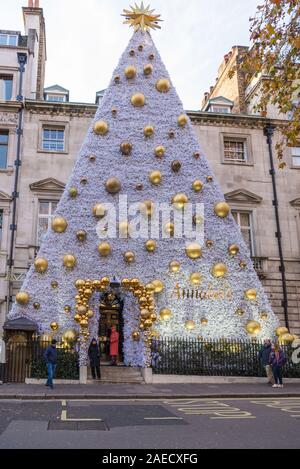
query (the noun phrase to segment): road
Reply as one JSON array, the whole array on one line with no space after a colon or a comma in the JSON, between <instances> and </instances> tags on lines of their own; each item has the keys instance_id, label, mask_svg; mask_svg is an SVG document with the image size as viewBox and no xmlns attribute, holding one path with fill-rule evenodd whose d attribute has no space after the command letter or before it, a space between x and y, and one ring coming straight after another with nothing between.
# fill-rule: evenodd
<instances>
[{"instance_id":1,"label":"road","mask_svg":"<svg viewBox=\"0 0 300 469\"><path fill-rule=\"evenodd\" d=\"M223 448L300 448L300 398L275 398L228 399L132 400L86 400L28 401L4 400L0 402L0 449L48 448L121 449L188 449Z\"/></svg>"}]
</instances>

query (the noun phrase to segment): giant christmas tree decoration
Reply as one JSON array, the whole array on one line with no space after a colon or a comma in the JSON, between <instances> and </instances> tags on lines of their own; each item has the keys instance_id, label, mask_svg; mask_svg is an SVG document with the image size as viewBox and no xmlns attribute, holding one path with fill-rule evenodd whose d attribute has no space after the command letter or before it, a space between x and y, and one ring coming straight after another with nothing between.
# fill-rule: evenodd
<instances>
[{"instance_id":1,"label":"giant christmas tree decoration","mask_svg":"<svg viewBox=\"0 0 300 469\"><path fill-rule=\"evenodd\" d=\"M151 38L149 30L158 28L159 16L143 5L124 12L125 20L136 29L123 55L97 111L43 244L10 313L10 318L27 317L37 322L40 332L72 338L72 329L79 333L81 364L85 363L89 338L97 335L99 320L99 303L102 295L111 289L112 279L119 279L121 283L120 295L124 298L124 352L126 365L141 366L149 365L149 345L152 337L165 336L187 336L209 338L232 338L239 339L272 337L279 325L254 270L249 253L222 193L200 148L192 127ZM177 218L198 204L204 204L204 216L192 211L192 226L205 229L203 243L197 238L179 235ZM158 219L156 213L161 202L167 204L174 212L169 220ZM113 226L114 215L118 216L116 233ZM125 195L128 199L129 217L126 212ZM144 235L136 236L142 225ZM159 220L159 236L155 221ZM133 212L134 203L138 210Z\"/></svg>"}]
</instances>

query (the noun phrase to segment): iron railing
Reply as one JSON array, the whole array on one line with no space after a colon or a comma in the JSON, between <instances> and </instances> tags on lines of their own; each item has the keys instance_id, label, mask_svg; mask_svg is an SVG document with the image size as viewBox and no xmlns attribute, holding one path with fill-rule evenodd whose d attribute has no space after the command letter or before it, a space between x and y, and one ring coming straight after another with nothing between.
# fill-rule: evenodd
<instances>
[{"instance_id":1,"label":"iron railing","mask_svg":"<svg viewBox=\"0 0 300 469\"><path fill-rule=\"evenodd\" d=\"M265 376L265 371L260 362L259 353L262 347L262 343L255 341L221 340L216 341L212 340L204 340L188 338L165 338L152 341L152 365L153 373L158 374L185 375L212 376L228 376L261 377ZM286 361L283 371L285 377L295 377L300 378L300 363L294 363L292 357L294 350L291 345L283 345L282 348L286 357Z\"/></svg>"}]
</instances>

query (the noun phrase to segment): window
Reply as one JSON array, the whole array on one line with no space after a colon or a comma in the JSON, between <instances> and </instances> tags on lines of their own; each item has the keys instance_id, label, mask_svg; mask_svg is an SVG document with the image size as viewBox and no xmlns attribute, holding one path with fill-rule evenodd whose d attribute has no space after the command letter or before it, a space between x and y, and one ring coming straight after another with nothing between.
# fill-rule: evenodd
<instances>
[{"instance_id":1,"label":"window","mask_svg":"<svg viewBox=\"0 0 300 469\"><path fill-rule=\"evenodd\" d=\"M1 32L0 37L0 45L9 46L17 46L18 38L18 36L13 34L2 34Z\"/></svg>"},{"instance_id":2,"label":"window","mask_svg":"<svg viewBox=\"0 0 300 469\"><path fill-rule=\"evenodd\" d=\"M292 165L295 167L299 167L300 169L300 146L296 147L292 147L291 152L292 150Z\"/></svg>"},{"instance_id":3,"label":"window","mask_svg":"<svg viewBox=\"0 0 300 469\"><path fill-rule=\"evenodd\" d=\"M66 99L65 95L61 95L47 94L46 97L46 101L53 102L65 102L66 100Z\"/></svg>"},{"instance_id":4,"label":"window","mask_svg":"<svg viewBox=\"0 0 300 469\"><path fill-rule=\"evenodd\" d=\"M43 128L43 132L42 147L43 150L53 151L57 151L57 152L66 150L65 149L65 131L64 129L52 128Z\"/></svg>"},{"instance_id":5,"label":"window","mask_svg":"<svg viewBox=\"0 0 300 469\"><path fill-rule=\"evenodd\" d=\"M12 98L13 76L0 75L0 99L5 100L11 100Z\"/></svg>"},{"instance_id":6,"label":"window","mask_svg":"<svg viewBox=\"0 0 300 469\"><path fill-rule=\"evenodd\" d=\"M224 137L224 157L225 161L247 162L247 143L245 139L235 139L226 137L225 139Z\"/></svg>"},{"instance_id":7,"label":"window","mask_svg":"<svg viewBox=\"0 0 300 469\"><path fill-rule=\"evenodd\" d=\"M234 218L236 222L239 226L243 237L245 242L249 249L250 253L253 258L254 254L253 232L252 219L252 213L250 212L233 211L232 213Z\"/></svg>"},{"instance_id":8,"label":"window","mask_svg":"<svg viewBox=\"0 0 300 469\"><path fill-rule=\"evenodd\" d=\"M3 221L3 210L0 210L0 243L2 239Z\"/></svg>"},{"instance_id":9,"label":"window","mask_svg":"<svg viewBox=\"0 0 300 469\"><path fill-rule=\"evenodd\" d=\"M6 169L7 167L8 145L9 132L7 131L0 130L0 169Z\"/></svg>"},{"instance_id":10,"label":"window","mask_svg":"<svg viewBox=\"0 0 300 469\"><path fill-rule=\"evenodd\" d=\"M211 112L220 113L231 113L231 108L228 106L213 105L211 108Z\"/></svg>"},{"instance_id":11,"label":"window","mask_svg":"<svg viewBox=\"0 0 300 469\"><path fill-rule=\"evenodd\" d=\"M57 201L41 201L40 199L39 203L38 224L37 243L39 247L44 238L51 223L52 218L56 210L58 203Z\"/></svg>"}]
</instances>

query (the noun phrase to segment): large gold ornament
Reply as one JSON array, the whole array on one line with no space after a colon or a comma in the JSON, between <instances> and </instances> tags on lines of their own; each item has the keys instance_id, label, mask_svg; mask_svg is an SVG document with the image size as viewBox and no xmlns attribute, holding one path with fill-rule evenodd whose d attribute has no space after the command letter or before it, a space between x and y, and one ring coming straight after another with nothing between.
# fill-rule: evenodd
<instances>
[{"instance_id":1,"label":"large gold ornament","mask_svg":"<svg viewBox=\"0 0 300 469\"><path fill-rule=\"evenodd\" d=\"M130 251L129 251L124 254L124 260L129 264L133 263L135 260L135 253Z\"/></svg>"},{"instance_id":2,"label":"large gold ornament","mask_svg":"<svg viewBox=\"0 0 300 469\"><path fill-rule=\"evenodd\" d=\"M86 240L87 236L87 235L86 231L82 230L78 230L80 231L77 231L76 236L78 240L78 241L83 242Z\"/></svg>"},{"instance_id":3,"label":"large gold ornament","mask_svg":"<svg viewBox=\"0 0 300 469\"><path fill-rule=\"evenodd\" d=\"M196 192L198 192L202 191L203 187L203 185L202 181L198 180L197 180L195 181L194 181L192 185L192 189Z\"/></svg>"},{"instance_id":4,"label":"large gold ornament","mask_svg":"<svg viewBox=\"0 0 300 469\"><path fill-rule=\"evenodd\" d=\"M99 120L101 121L97 121L94 125L94 132L98 135L99 135L103 136L107 134L109 129L107 122L103 120Z\"/></svg>"},{"instance_id":5,"label":"large gold ornament","mask_svg":"<svg viewBox=\"0 0 300 469\"><path fill-rule=\"evenodd\" d=\"M62 341L67 343L74 342L76 340L77 336L77 332L73 329L69 329L65 331L62 336Z\"/></svg>"},{"instance_id":6,"label":"large gold ornament","mask_svg":"<svg viewBox=\"0 0 300 469\"><path fill-rule=\"evenodd\" d=\"M183 114L181 114L178 118L178 125L181 127L185 127L188 122L188 118L187 115Z\"/></svg>"},{"instance_id":7,"label":"large gold ornament","mask_svg":"<svg viewBox=\"0 0 300 469\"><path fill-rule=\"evenodd\" d=\"M93 206L93 215L97 218L101 219L105 216L106 212L105 208L102 203L98 203Z\"/></svg>"},{"instance_id":8,"label":"large gold ornament","mask_svg":"<svg viewBox=\"0 0 300 469\"><path fill-rule=\"evenodd\" d=\"M195 285L199 285L201 283L202 279L202 277L200 273L199 272L195 272L190 275L190 282Z\"/></svg>"},{"instance_id":9,"label":"large gold ornament","mask_svg":"<svg viewBox=\"0 0 300 469\"><path fill-rule=\"evenodd\" d=\"M174 273L178 273L181 267L180 263L177 261L172 261L171 263L170 261L169 268L170 272Z\"/></svg>"},{"instance_id":10,"label":"large gold ornament","mask_svg":"<svg viewBox=\"0 0 300 469\"><path fill-rule=\"evenodd\" d=\"M145 243L145 247L148 252L154 252L156 250L157 244L155 240L149 240Z\"/></svg>"},{"instance_id":11,"label":"large gold ornament","mask_svg":"<svg viewBox=\"0 0 300 469\"><path fill-rule=\"evenodd\" d=\"M35 270L40 273L45 273L47 271L48 267L48 261L44 258L36 258L34 262Z\"/></svg>"},{"instance_id":12,"label":"large gold ornament","mask_svg":"<svg viewBox=\"0 0 300 469\"><path fill-rule=\"evenodd\" d=\"M179 193L175 195L172 200L172 203L176 209L181 210L185 207L184 206L188 203L188 197L183 193Z\"/></svg>"},{"instance_id":13,"label":"large gold ornament","mask_svg":"<svg viewBox=\"0 0 300 469\"><path fill-rule=\"evenodd\" d=\"M64 266L69 269L73 269L75 267L76 263L76 258L75 256L71 254L68 254L64 256L63 261Z\"/></svg>"},{"instance_id":14,"label":"large gold ornament","mask_svg":"<svg viewBox=\"0 0 300 469\"><path fill-rule=\"evenodd\" d=\"M22 306L28 305L30 298L28 293L24 291L19 291L16 296L16 300L17 304L21 305Z\"/></svg>"},{"instance_id":15,"label":"large gold ornament","mask_svg":"<svg viewBox=\"0 0 300 469\"><path fill-rule=\"evenodd\" d=\"M170 89L171 85L169 80L165 78L160 78L156 83L156 88L159 92L163 93L167 93Z\"/></svg>"},{"instance_id":16,"label":"large gold ornament","mask_svg":"<svg viewBox=\"0 0 300 469\"><path fill-rule=\"evenodd\" d=\"M108 193L112 194L116 194L120 192L121 188L121 184L118 178L112 177L114 178L109 178L106 182L105 186Z\"/></svg>"},{"instance_id":17,"label":"large gold ornament","mask_svg":"<svg viewBox=\"0 0 300 469\"><path fill-rule=\"evenodd\" d=\"M137 73L136 67L132 65L128 66L127 66L125 70L125 75L127 79L131 79L135 78L135 77Z\"/></svg>"},{"instance_id":18,"label":"large gold ornament","mask_svg":"<svg viewBox=\"0 0 300 469\"><path fill-rule=\"evenodd\" d=\"M164 289L164 285L162 281L158 279L155 280L151 282L153 284L154 288L154 292L157 294L161 293Z\"/></svg>"},{"instance_id":19,"label":"large gold ornament","mask_svg":"<svg viewBox=\"0 0 300 469\"><path fill-rule=\"evenodd\" d=\"M164 321L169 321L172 316L172 312L171 310L167 308L164 308L160 310L160 318Z\"/></svg>"},{"instance_id":20,"label":"large gold ornament","mask_svg":"<svg viewBox=\"0 0 300 469\"><path fill-rule=\"evenodd\" d=\"M278 327L276 330L276 334L278 337L285 334L289 333L289 330L285 327Z\"/></svg>"},{"instance_id":21,"label":"large gold ornament","mask_svg":"<svg viewBox=\"0 0 300 469\"><path fill-rule=\"evenodd\" d=\"M159 14L154 14L154 10L150 10L150 5L146 7L144 6L143 1L139 8L136 3L134 7L130 6L131 10L124 9L122 14L126 19L123 24L128 24L132 27L134 27L135 32L140 30L144 32L161 28L158 23L162 21Z\"/></svg>"},{"instance_id":22,"label":"large gold ornament","mask_svg":"<svg viewBox=\"0 0 300 469\"><path fill-rule=\"evenodd\" d=\"M281 335L279 338L280 343L285 344L293 343L295 339L294 340L294 335L293 335L289 333L284 333L286 334Z\"/></svg>"},{"instance_id":23,"label":"large gold ornament","mask_svg":"<svg viewBox=\"0 0 300 469\"><path fill-rule=\"evenodd\" d=\"M158 184L159 186L162 180L162 175L160 171L154 171L149 174L149 179L152 184L157 186Z\"/></svg>"},{"instance_id":24,"label":"large gold ornament","mask_svg":"<svg viewBox=\"0 0 300 469\"><path fill-rule=\"evenodd\" d=\"M78 290L84 287L85 285L85 280L81 279L77 279L75 282L75 286Z\"/></svg>"},{"instance_id":25,"label":"large gold ornament","mask_svg":"<svg viewBox=\"0 0 300 469\"><path fill-rule=\"evenodd\" d=\"M126 141L125 141L121 143L120 148L121 151L123 155L128 156L131 154L132 150L132 144L130 142Z\"/></svg>"},{"instance_id":26,"label":"large gold ornament","mask_svg":"<svg viewBox=\"0 0 300 469\"><path fill-rule=\"evenodd\" d=\"M145 96L141 93L137 93L133 95L132 94L131 100L131 104L135 107L143 107L145 104Z\"/></svg>"},{"instance_id":27,"label":"large gold ornament","mask_svg":"<svg viewBox=\"0 0 300 469\"><path fill-rule=\"evenodd\" d=\"M98 250L99 254L103 257L108 257L110 255L111 251L111 247L109 243L105 242L103 242L98 246Z\"/></svg>"},{"instance_id":28,"label":"large gold ornament","mask_svg":"<svg viewBox=\"0 0 300 469\"><path fill-rule=\"evenodd\" d=\"M52 223L52 228L54 232L58 233L62 233L66 231L68 224L64 217L58 216L57 216L53 218Z\"/></svg>"},{"instance_id":29,"label":"large gold ornament","mask_svg":"<svg viewBox=\"0 0 300 469\"><path fill-rule=\"evenodd\" d=\"M153 68L152 64L146 64L144 67L144 75L147 76L151 75L153 72Z\"/></svg>"},{"instance_id":30,"label":"large gold ornament","mask_svg":"<svg viewBox=\"0 0 300 469\"><path fill-rule=\"evenodd\" d=\"M225 264L219 263L215 265L214 265L212 269L212 274L215 278L219 278L224 277L227 273L228 270Z\"/></svg>"},{"instance_id":31,"label":"large gold ornament","mask_svg":"<svg viewBox=\"0 0 300 469\"><path fill-rule=\"evenodd\" d=\"M229 214L231 210L229 205L225 202L221 202L217 204L216 203L214 210L216 215L221 218L226 218Z\"/></svg>"},{"instance_id":32,"label":"large gold ornament","mask_svg":"<svg viewBox=\"0 0 300 469\"><path fill-rule=\"evenodd\" d=\"M164 156L166 149L165 151L165 147L160 145L156 147L155 152L156 157L161 158Z\"/></svg>"},{"instance_id":33,"label":"large gold ornament","mask_svg":"<svg viewBox=\"0 0 300 469\"><path fill-rule=\"evenodd\" d=\"M250 289L245 292L245 299L252 300L256 300L257 296L257 291L254 289Z\"/></svg>"},{"instance_id":34,"label":"large gold ornament","mask_svg":"<svg viewBox=\"0 0 300 469\"><path fill-rule=\"evenodd\" d=\"M144 133L145 137L151 137L154 133L154 127L150 125L148 125L144 127Z\"/></svg>"},{"instance_id":35,"label":"large gold ornament","mask_svg":"<svg viewBox=\"0 0 300 469\"><path fill-rule=\"evenodd\" d=\"M246 329L249 334L258 334L261 330L261 325L256 321L249 321L246 326Z\"/></svg>"},{"instance_id":36,"label":"large gold ornament","mask_svg":"<svg viewBox=\"0 0 300 469\"><path fill-rule=\"evenodd\" d=\"M196 326L195 322L193 320L189 320L185 322L185 328L188 330L194 330Z\"/></svg>"},{"instance_id":37,"label":"large gold ornament","mask_svg":"<svg viewBox=\"0 0 300 469\"><path fill-rule=\"evenodd\" d=\"M59 328L59 326L57 322L52 322L50 325L50 327L53 331L57 331Z\"/></svg>"},{"instance_id":38,"label":"large gold ornament","mask_svg":"<svg viewBox=\"0 0 300 469\"><path fill-rule=\"evenodd\" d=\"M239 246L235 244L234 244L230 246L229 245L228 251L230 255L235 256L239 253Z\"/></svg>"},{"instance_id":39,"label":"large gold ornament","mask_svg":"<svg viewBox=\"0 0 300 469\"><path fill-rule=\"evenodd\" d=\"M198 259L202 256L202 252L201 247L198 243L190 243L186 248L186 252L187 256L191 259Z\"/></svg>"}]
</instances>

